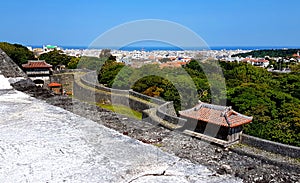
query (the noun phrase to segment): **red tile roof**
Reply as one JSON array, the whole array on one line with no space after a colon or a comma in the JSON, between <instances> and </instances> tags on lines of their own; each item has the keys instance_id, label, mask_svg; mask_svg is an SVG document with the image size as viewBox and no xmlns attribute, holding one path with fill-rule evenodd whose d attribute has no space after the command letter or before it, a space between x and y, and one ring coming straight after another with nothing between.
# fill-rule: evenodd
<instances>
[{"instance_id":1,"label":"red tile roof","mask_svg":"<svg viewBox=\"0 0 300 183\"><path fill-rule=\"evenodd\" d=\"M270 62L268 60L262 59L257 59L259 60L254 60L254 62Z\"/></svg>"},{"instance_id":2,"label":"red tile roof","mask_svg":"<svg viewBox=\"0 0 300 183\"><path fill-rule=\"evenodd\" d=\"M262 59L256 59L246 58L241 61L243 62L270 62L268 60Z\"/></svg>"},{"instance_id":3,"label":"red tile roof","mask_svg":"<svg viewBox=\"0 0 300 183\"><path fill-rule=\"evenodd\" d=\"M59 87L63 85L55 82L51 82L53 83L48 84L48 87Z\"/></svg>"},{"instance_id":4,"label":"red tile roof","mask_svg":"<svg viewBox=\"0 0 300 183\"><path fill-rule=\"evenodd\" d=\"M211 104L203 103L201 103L194 107L194 108L182 111L179 112L182 117L184 117L194 119L205 122L227 127L235 127L252 122L253 117L249 117L241 114L231 109L231 107L220 106Z\"/></svg>"},{"instance_id":5,"label":"red tile roof","mask_svg":"<svg viewBox=\"0 0 300 183\"><path fill-rule=\"evenodd\" d=\"M179 61L175 62L174 61L172 62L168 62L160 64L160 68L169 67L174 68L178 68L182 66L187 64L187 62L183 62Z\"/></svg>"},{"instance_id":6,"label":"red tile roof","mask_svg":"<svg viewBox=\"0 0 300 183\"><path fill-rule=\"evenodd\" d=\"M51 65L47 63L43 60L39 61L35 61L29 60L27 64L22 64L22 67L25 68L52 68L52 65Z\"/></svg>"}]
</instances>

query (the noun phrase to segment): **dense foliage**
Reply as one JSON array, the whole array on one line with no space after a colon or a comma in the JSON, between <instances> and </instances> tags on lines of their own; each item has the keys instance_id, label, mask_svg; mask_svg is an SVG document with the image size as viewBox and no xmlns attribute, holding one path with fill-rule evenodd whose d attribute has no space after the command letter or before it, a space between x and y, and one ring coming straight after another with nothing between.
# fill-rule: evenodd
<instances>
[{"instance_id":1,"label":"dense foliage","mask_svg":"<svg viewBox=\"0 0 300 183\"><path fill-rule=\"evenodd\" d=\"M228 105L231 105L236 110L244 114L255 117L252 123L245 126L245 133L266 139L293 145L300 146L300 81L300 77L299 73L281 74L272 74L261 68L257 68L247 64L242 64L222 63L227 84L227 97Z\"/></svg>"},{"instance_id":2,"label":"dense foliage","mask_svg":"<svg viewBox=\"0 0 300 183\"><path fill-rule=\"evenodd\" d=\"M95 57L90 57L84 56L80 58L77 62L78 63L74 63L74 68L83 69L96 70L103 65L106 59L99 58ZM68 66L69 68L69 65L72 63L69 63Z\"/></svg>"},{"instance_id":3,"label":"dense foliage","mask_svg":"<svg viewBox=\"0 0 300 183\"><path fill-rule=\"evenodd\" d=\"M0 47L15 63L20 66L25 63L27 63L27 60L31 60L34 59L34 54L26 47L19 44L12 44L4 42L0 42Z\"/></svg>"},{"instance_id":4,"label":"dense foliage","mask_svg":"<svg viewBox=\"0 0 300 183\"><path fill-rule=\"evenodd\" d=\"M161 69L156 65L144 65L143 67L136 69L117 62L112 60L107 60L101 68L98 76L99 82L113 88L122 89L132 89L136 91L150 96L162 98L169 101L174 101L175 107L177 110L181 110L181 108L192 107L197 101L197 93L192 91L197 91L192 87L196 88L192 80L188 80L189 76L184 69L180 68L175 69Z\"/></svg>"},{"instance_id":5,"label":"dense foliage","mask_svg":"<svg viewBox=\"0 0 300 183\"><path fill-rule=\"evenodd\" d=\"M48 63L54 66L63 65L67 66L68 69L83 69L96 70L104 64L105 60L107 60L107 58L101 58L84 56L80 57L69 56L65 54L61 51L57 50L53 50L53 51L40 55L39 59L44 60Z\"/></svg>"},{"instance_id":6,"label":"dense foliage","mask_svg":"<svg viewBox=\"0 0 300 183\"><path fill-rule=\"evenodd\" d=\"M216 97L222 105L227 96L227 105L231 106L237 111L246 115L255 117L253 122L244 128L245 133L266 139L293 145L300 146L300 76L299 72L293 72L289 74L281 74L271 73L262 68L255 67L249 64L227 63L224 62L220 63L226 82L226 88L221 88L211 89L217 85L210 82L221 82L222 76L212 75L217 72L217 67L210 63L198 63L196 60L192 61L183 68L167 68L161 69L156 65L145 65L141 68L135 69L113 61L106 62L100 71L99 77L100 82L104 83L113 88L127 89L131 89L150 96L162 98L169 101L174 101L174 106L177 111L194 105L199 98L201 101L210 102ZM105 79L100 78L105 75ZM211 94L214 89L215 93ZM205 73L202 69L205 68ZM209 83L207 78L210 78Z\"/></svg>"},{"instance_id":7,"label":"dense foliage","mask_svg":"<svg viewBox=\"0 0 300 183\"><path fill-rule=\"evenodd\" d=\"M38 59L42 60L44 60L55 67L59 65L64 65L69 69L78 69L76 68L83 69L96 70L101 66L103 65L105 61L109 58L113 60L116 59L110 55L110 50L106 49L103 50L99 56L100 56L100 58L94 57L86 57L88 56L79 57L69 56L65 54L60 50L55 50L45 53L41 54ZM4 42L0 42L0 48L16 63L20 66L23 64L27 63L28 60L36 60L37 58L34 57L34 53L27 48L27 47L17 44L12 44Z\"/></svg>"},{"instance_id":8,"label":"dense foliage","mask_svg":"<svg viewBox=\"0 0 300 183\"><path fill-rule=\"evenodd\" d=\"M124 65L125 64L116 62L113 60L107 60L102 66L99 73L98 78L99 82L108 86L108 87L112 87L113 83L113 82L115 78L119 72L124 66Z\"/></svg>"},{"instance_id":9,"label":"dense foliage","mask_svg":"<svg viewBox=\"0 0 300 183\"><path fill-rule=\"evenodd\" d=\"M262 58L266 56L273 57L291 57L291 56L299 51L300 51L300 49L272 49L268 50L256 50L245 53L241 53L233 55L231 56L234 57L244 57L251 56L257 58Z\"/></svg>"},{"instance_id":10,"label":"dense foliage","mask_svg":"<svg viewBox=\"0 0 300 183\"><path fill-rule=\"evenodd\" d=\"M72 59L76 59L76 57L69 56L65 54L60 50L54 50L40 55L39 58L40 60L44 60L48 63L55 67L59 65L63 65L67 66L71 60Z\"/></svg>"}]
</instances>

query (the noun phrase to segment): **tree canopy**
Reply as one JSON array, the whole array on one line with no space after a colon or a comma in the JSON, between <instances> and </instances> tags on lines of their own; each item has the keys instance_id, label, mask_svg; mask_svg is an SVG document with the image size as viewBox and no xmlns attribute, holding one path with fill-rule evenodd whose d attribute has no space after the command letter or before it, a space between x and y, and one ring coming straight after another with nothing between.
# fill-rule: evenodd
<instances>
[{"instance_id":1,"label":"tree canopy","mask_svg":"<svg viewBox=\"0 0 300 183\"><path fill-rule=\"evenodd\" d=\"M248 64L233 64L232 69L224 70L227 83L227 97L228 105L231 105L236 110L244 114L249 115L254 117L253 122L245 127L245 133L266 139L293 145L300 146L300 102L299 87L300 75L296 73L284 74L270 73L263 69L252 66Z\"/></svg>"},{"instance_id":2,"label":"tree canopy","mask_svg":"<svg viewBox=\"0 0 300 183\"><path fill-rule=\"evenodd\" d=\"M98 70L104 63L106 59L107 58L102 58L92 57L85 56L81 57L78 61L76 66L78 66L75 68L81 69Z\"/></svg>"},{"instance_id":3,"label":"tree canopy","mask_svg":"<svg viewBox=\"0 0 300 183\"><path fill-rule=\"evenodd\" d=\"M285 74L271 73L264 69L243 63L230 63L220 62L221 67L226 81L226 88L217 88L218 95L224 97L221 92L225 92L225 98L227 95L227 105L230 105L235 110L246 115L254 117L253 122L245 126L244 131L245 133L266 139L293 145L300 146L300 76L299 72L293 72L289 74ZM123 89L132 89L138 92L154 97L159 97L169 101L174 101L174 106L177 111L195 105L198 99L205 102L211 102L213 98L211 86L217 85L210 82L220 82L223 76L217 76L213 74L219 69L210 63L201 63L194 60L182 68L167 68L161 69L156 65L145 65L140 68L136 69L114 61L109 61L101 68L99 76L99 81L111 87ZM182 93L187 96L189 97L182 97ZM193 85L197 88L194 92ZM202 71L204 67L206 72ZM185 76L184 72L189 74ZM210 81L207 80L210 76Z\"/></svg>"},{"instance_id":4,"label":"tree canopy","mask_svg":"<svg viewBox=\"0 0 300 183\"><path fill-rule=\"evenodd\" d=\"M25 63L27 63L27 60L31 60L34 59L34 54L26 47L19 44L12 44L5 42L0 42L0 47L15 63L20 66Z\"/></svg>"},{"instance_id":5,"label":"tree canopy","mask_svg":"<svg viewBox=\"0 0 300 183\"><path fill-rule=\"evenodd\" d=\"M244 57L251 56L255 58L262 58L266 56L273 57L291 57L291 56L299 51L300 51L300 49L270 49L266 50L256 50L244 53L242 53L236 54L231 56L234 57Z\"/></svg>"},{"instance_id":6,"label":"tree canopy","mask_svg":"<svg viewBox=\"0 0 300 183\"><path fill-rule=\"evenodd\" d=\"M55 50L45 53L41 54L39 57L40 60L44 60L48 63L54 66L55 67L59 65L65 65L67 66L69 62L70 62L73 57L71 56L69 56L65 54L60 50L56 50L55 48Z\"/></svg>"}]
</instances>

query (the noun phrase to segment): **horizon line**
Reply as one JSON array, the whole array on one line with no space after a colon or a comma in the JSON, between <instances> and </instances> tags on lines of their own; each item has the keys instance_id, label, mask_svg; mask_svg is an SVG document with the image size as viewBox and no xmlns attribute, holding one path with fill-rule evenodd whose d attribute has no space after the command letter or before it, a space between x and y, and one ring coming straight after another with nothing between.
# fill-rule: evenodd
<instances>
[{"instance_id":1,"label":"horizon line","mask_svg":"<svg viewBox=\"0 0 300 183\"><path fill-rule=\"evenodd\" d=\"M208 47L300 47L300 45L215 45L209 46L208 44ZM49 45L63 47L89 47L89 45L71 45L53 44L23 44L21 45L28 46L45 46ZM127 45L123 47L178 47L180 46L166 45ZM190 48L196 47L200 47L198 46L183 46L186 47L192 47ZM9 43L12 44L22 44L20 43ZM118 47L116 46L109 46L112 47Z\"/></svg>"}]
</instances>

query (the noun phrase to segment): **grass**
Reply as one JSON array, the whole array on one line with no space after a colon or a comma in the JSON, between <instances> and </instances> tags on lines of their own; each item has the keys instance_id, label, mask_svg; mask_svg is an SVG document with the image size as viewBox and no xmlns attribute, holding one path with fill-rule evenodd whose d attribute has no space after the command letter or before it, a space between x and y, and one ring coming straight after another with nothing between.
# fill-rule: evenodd
<instances>
[{"instance_id":1,"label":"grass","mask_svg":"<svg viewBox=\"0 0 300 183\"><path fill-rule=\"evenodd\" d=\"M135 119L142 120L142 113L131 109L131 108L128 107L123 105L119 105L103 104L97 103L97 107L98 106L105 109L121 114Z\"/></svg>"},{"instance_id":2,"label":"grass","mask_svg":"<svg viewBox=\"0 0 300 183\"><path fill-rule=\"evenodd\" d=\"M155 145L153 146L159 147L163 147L163 144L159 143L156 143L152 145Z\"/></svg>"}]
</instances>

